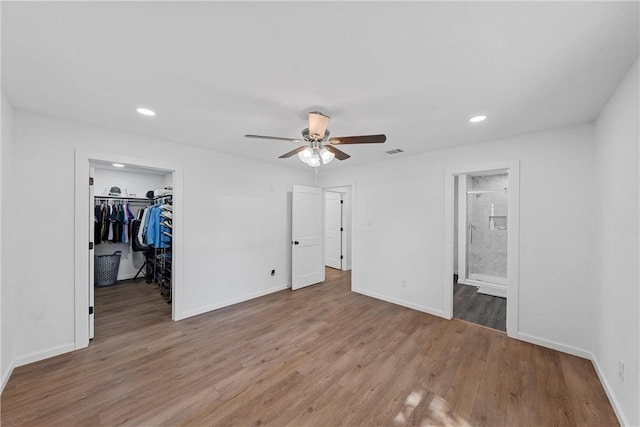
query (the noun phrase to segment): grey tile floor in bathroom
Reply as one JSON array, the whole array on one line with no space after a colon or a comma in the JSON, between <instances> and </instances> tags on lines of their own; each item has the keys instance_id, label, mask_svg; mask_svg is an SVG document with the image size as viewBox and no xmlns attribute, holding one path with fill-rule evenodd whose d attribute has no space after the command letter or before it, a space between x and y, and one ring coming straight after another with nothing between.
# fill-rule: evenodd
<instances>
[{"instance_id":1,"label":"grey tile floor in bathroom","mask_svg":"<svg viewBox=\"0 0 640 427\"><path fill-rule=\"evenodd\" d=\"M468 321L502 331L506 331L506 298L497 297L478 293L477 287L473 286L460 284L454 281L454 317L460 319Z\"/></svg>"}]
</instances>

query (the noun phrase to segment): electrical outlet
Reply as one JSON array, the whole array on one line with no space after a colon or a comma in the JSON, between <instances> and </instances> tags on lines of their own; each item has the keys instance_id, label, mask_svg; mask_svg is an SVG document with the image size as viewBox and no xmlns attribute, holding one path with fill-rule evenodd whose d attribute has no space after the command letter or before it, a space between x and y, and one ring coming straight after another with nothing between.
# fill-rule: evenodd
<instances>
[{"instance_id":1,"label":"electrical outlet","mask_svg":"<svg viewBox=\"0 0 640 427\"><path fill-rule=\"evenodd\" d=\"M618 374L622 382L623 380L624 382L624 362L621 360L619 360L618 363Z\"/></svg>"},{"instance_id":2,"label":"electrical outlet","mask_svg":"<svg viewBox=\"0 0 640 427\"><path fill-rule=\"evenodd\" d=\"M406 282L406 280L401 280L401 287L405 288L407 287Z\"/></svg>"}]
</instances>

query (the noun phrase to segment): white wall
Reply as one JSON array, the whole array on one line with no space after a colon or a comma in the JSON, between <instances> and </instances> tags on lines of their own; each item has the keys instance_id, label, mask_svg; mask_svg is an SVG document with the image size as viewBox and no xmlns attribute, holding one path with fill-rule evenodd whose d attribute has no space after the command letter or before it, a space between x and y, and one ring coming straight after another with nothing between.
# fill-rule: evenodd
<instances>
[{"instance_id":1,"label":"white wall","mask_svg":"<svg viewBox=\"0 0 640 427\"><path fill-rule=\"evenodd\" d=\"M172 185L170 173L157 174L136 172L129 172L125 169L120 170L104 169L96 167L94 174L94 182L95 196L107 195L110 188L116 186L120 188L123 195L128 194L132 197L144 198L147 191L162 188L166 185ZM136 252L132 250L131 242L125 243L103 242L95 245L95 255L112 254L116 251L122 251L117 280L132 279L145 262L144 252ZM134 202L129 206L135 216L137 212L147 204ZM142 272L140 277L144 277Z\"/></svg>"},{"instance_id":2,"label":"white wall","mask_svg":"<svg viewBox=\"0 0 640 427\"><path fill-rule=\"evenodd\" d=\"M593 195L597 202L596 235L595 242L597 265L597 272L595 284L595 312L591 322L594 332L594 354L598 370L623 423L630 425L640 425L640 375L639 260L639 124L639 67L636 61L601 113L596 123L597 190ZM624 382L618 375L618 360L624 361Z\"/></svg>"},{"instance_id":3,"label":"white wall","mask_svg":"<svg viewBox=\"0 0 640 427\"><path fill-rule=\"evenodd\" d=\"M108 196L108 190L115 185L121 189L123 196L127 195L131 197L146 198L147 191L162 188L166 185L171 185L172 178L170 173L159 171L151 171L147 172L135 171L131 171L127 168L117 169L106 169L96 166L94 176L94 186L95 196Z\"/></svg>"},{"instance_id":4,"label":"white wall","mask_svg":"<svg viewBox=\"0 0 640 427\"><path fill-rule=\"evenodd\" d=\"M593 283L592 221L593 193L583 190L593 175L593 126L580 125L412 156L395 158L387 161L328 171L320 176L323 187L351 182L355 183L353 220L354 232L352 287L356 291L435 314L443 314L444 171L471 162L490 162L520 159L520 280L519 333L522 337L579 354L588 355L591 347L591 335L588 327L593 306L591 290Z\"/></svg>"},{"instance_id":5,"label":"white wall","mask_svg":"<svg viewBox=\"0 0 640 427\"><path fill-rule=\"evenodd\" d=\"M3 93L1 99L1 114L0 177L0 192L2 196L0 204L0 315L0 363L1 385L0 390L4 388L13 367L13 335L10 327L13 323L14 307L14 292L10 278L10 273L13 259L10 241L13 235L11 219L13 205L11 201L12 190L10 176L12 168L11 162L13 139L13 107Z\"/></svg>"},{"instance_id":6,"label":"white wall","mask_svg":"<svg viewBox=\"0 0 640 427\"><path fill-rule=\"evenodd\" d=\"M14 356L18 365L68 350L74 341L74 194L75 179L83 180L87 177L74 177L74 148L122 153L138 158L148 158L152 161L165 158L180 159L183 171L183 220L184 270L182 283L177 283L181 297L180 317L189 316L286 287L290 268L288 229L288 193L293 183L308 185L313 184L313 174L310 170L281 167L155 139L91 127L16 111L14 125L14 143L12 184L16 185L15 202L21 213L15 220L14 228L20 232L10 242L14 256L15 274L11 283L16 292L16 337ZM42 220L43 211L48 205L57 207L48 211L47 221ZM275 277L270 276L271 269L277 269ZM43 187L56 190L42 192Z\"/></svg>"}]
</instances>

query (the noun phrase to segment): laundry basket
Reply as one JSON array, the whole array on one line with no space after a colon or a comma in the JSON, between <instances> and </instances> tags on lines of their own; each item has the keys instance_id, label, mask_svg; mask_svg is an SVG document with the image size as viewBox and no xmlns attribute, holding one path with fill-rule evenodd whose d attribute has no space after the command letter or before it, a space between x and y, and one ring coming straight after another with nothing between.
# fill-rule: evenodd
<instances>
[{"instance_id":1,"label":"laundry basket","mask_svg":"<svg viewBox=\"0 0 640 427\"><path fill-rule=\"evenodd\" d=\"M99 255L95 256L94 280L95 286L106 286L116 284L121 255L121 251L117 251L110 255Z\"/></svg>"}]
</instances>

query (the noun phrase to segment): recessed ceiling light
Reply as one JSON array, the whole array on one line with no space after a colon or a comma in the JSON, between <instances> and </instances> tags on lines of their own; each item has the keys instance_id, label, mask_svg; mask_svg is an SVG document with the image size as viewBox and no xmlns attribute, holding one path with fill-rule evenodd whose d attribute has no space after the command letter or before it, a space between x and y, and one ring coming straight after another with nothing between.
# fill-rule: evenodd
<instances>
[{"instance_id":1,"label":"recessed ceiling light","mask_svg":"<svg viewBox=\"0 0 640 427\"><path fill-rule=\"evenodd\" d=\"M155 112L149 109L140 107L142 108L137 108L136 112L137 111L140 114L147 116L155 116L156 114Z\"/></svg>"},{"instance_id":2,"label":"recessed ceiling light","mask_svg":"<svg viewBox=\"0 0 640 427\"><path fill-rule=\"evenodd\" d=\"M115 167L122 168L126 166L124 164L114 163L111 165Z\"/></svg>"},{"instance_id":3,"label":"recessed ceiling light","mask_svg":"<svg viewBox=\"0 0 640 427\"><path fill-rule=\"evenodd\" d=\"M484 121L487 117L488 116L483 115L480 115L473 117L469 119L469 122L474 123L476 123Z\"/></svg>"}]
</instances>

